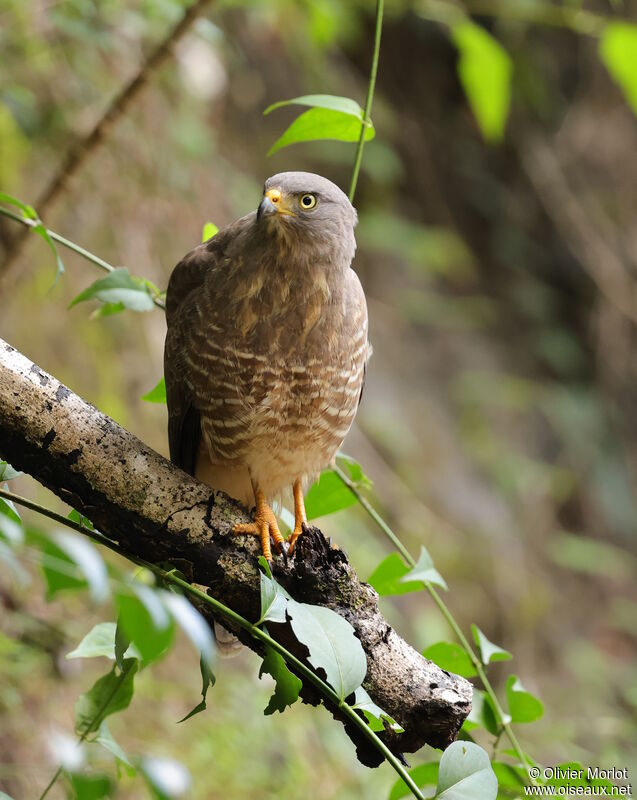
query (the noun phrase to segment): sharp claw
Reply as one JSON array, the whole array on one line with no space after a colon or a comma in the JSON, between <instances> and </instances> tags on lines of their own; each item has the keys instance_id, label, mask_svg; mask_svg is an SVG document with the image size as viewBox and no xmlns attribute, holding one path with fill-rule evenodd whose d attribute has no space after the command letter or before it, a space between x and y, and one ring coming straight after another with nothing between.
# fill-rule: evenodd
<instances>
[{"instance_id":1,"label":"sharp claw","mask_svg":"<svg viewBox=\"0 0 637 800\"><path fill-rule=\"evenodd\" d=\"M288 548L286 542L282 541L276 545L277 551L283 558L286 564L288 557Z\"/></svg>"}]
</instances>

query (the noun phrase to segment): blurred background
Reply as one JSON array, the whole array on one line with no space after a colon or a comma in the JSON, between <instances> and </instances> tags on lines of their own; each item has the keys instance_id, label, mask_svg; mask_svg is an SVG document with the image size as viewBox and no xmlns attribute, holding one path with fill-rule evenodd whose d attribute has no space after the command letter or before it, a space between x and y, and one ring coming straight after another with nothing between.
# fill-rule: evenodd
<instances>
[{"instance_id":1,"label":"blurred background","mask_svg":"<svg viewBox=\"0 0 637 800\"><path fill-rule=\"evenodd\" d=\"M373 115L377 138L366 145L356 201L360 219L355 267L367 292L374 350L363 404L345 447L374 481L374 502L416 556L424 542L450 587L448 602L466 631L472 621L515 657L510 668L545 704L544 718L517 731L527 752L546 765L569 760L636 771L637 513L634 488L637 469L637 120L599 58L599 42L586 14L637 20L637 8L630 0L548 3L516 0L464 4L507 51L513 63L510 115L501 142L485 142L458 78L458 54L444 21L450 2L388 2ZM204 222L223 225L257 207L264 178L278 171L302 169L321 173L348 190L355 146L337 142L294 145L267 158L265 153L298 111L287 108L262 116L270 103L303 94L328 93L364 100L372 48L374 10L372 2L227 0L210 4L129 108L42 215L48 227L165 288L173 265L200 240ZM175 756L192 771L194 798L385 798L395 777L388 767L370 771L357 763L350 742L326 712L296 705L283 715L263 716L272 681L257 678L259 659L249 651L219 665L207 712L181 725L174 724L200 700L199 660L184 640L166 660L139 675L133 706L110 723L115 737L131 753ZM181 0L0 0L0 189L36 206L74 141L86 133L184 11ZM91 319L88 304L66 309L71 299L101 275L87 261L61 250L67 271L52 290L56 266L43 240L32 236L8 268L1 265L18 225L0 218L0 336L163 454L167 454L165 407L140 400L161 378L165 319L161 311ZM0 568L0 787L17 798L37 796L53 773L47 741L52 730L72 734L74 700L104 671L104 664L63 659L95 622L114 618L112 609L92 606L87 595L62 596L47 604L33 568L37 582L21 591ZM365 579L391 549L355 507L320 521ZM426 593L381 600L390 622L419 650L451 634ZM11 488L58 509L59 501L25 476ZM139 782L123 776L119 797L145 797ZM496 664L490 673L498 687L506 673Z\"/></svg>"}]
</instances>

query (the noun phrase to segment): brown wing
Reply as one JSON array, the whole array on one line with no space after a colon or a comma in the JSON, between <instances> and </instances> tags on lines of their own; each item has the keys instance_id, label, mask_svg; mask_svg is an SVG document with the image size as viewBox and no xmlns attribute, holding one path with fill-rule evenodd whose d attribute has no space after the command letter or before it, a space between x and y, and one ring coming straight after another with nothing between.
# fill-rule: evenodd
<instances>
[{"instance_id":1,"label":"brown wing","mask_svg":"<svg viewBox=\"0 0 637 800\"><path fill-rule=\"evenodd\" d=\"M168 432L170 457L173 462L190 474L194 474L201 437L201 419L185 377L187 373L184 351L187 327L191 324L191 295L201 290L206 274L219 264L232 237L234 226L229 226L211 239L195 248L178 263L171 274L166 296L167 331L164 355L164 368L168 414Z\"/></svg>"}]
</instances>

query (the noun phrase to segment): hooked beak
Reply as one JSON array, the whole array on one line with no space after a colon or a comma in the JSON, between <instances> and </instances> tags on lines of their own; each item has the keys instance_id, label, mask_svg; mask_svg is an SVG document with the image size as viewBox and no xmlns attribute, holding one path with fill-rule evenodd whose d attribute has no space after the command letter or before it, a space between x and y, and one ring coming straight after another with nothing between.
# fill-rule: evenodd
<instances>
[{"instance_id":1,"label":"hooked beak","mask_svg":"<svg viewBox=\"0 0 637 800\"><path fill-rule=\"evenodd\" d=\"M265 216L270 216L271 214L297 216L285 203L282 197L282 192L278 189L270 189L266 191L257 211L257 220L259 221Z\"/></svg>"}]
</instances>

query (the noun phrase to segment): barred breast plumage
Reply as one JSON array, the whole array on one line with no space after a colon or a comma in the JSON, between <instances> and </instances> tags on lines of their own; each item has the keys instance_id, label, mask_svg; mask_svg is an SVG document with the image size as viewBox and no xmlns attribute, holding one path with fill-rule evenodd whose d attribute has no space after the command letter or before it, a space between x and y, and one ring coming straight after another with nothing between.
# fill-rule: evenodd
<instances>
[{"instance_id":1,"label":"barred breast plumage","mask_svg":"<svg viewBox=\"0 0 637 800\"><path fill-rule=\"evenodd\" d=\"M353 269L355 212L345 195L326 179L306 173L284 173L267 180L259 211L243 217L188 254L172 273L167 296L168 329L165 356L171 458L183 468L248 505L258 502L255 529L236 532L260 534L266 554L264 515L268 517L268 548L270 533L278 545L278 529L263 504L295 485L296 537L300 534L305 518L301 491L334 457L354 419L362 389L368 352L367 311L363 290Z\"/></svg>"}]
</instances>

